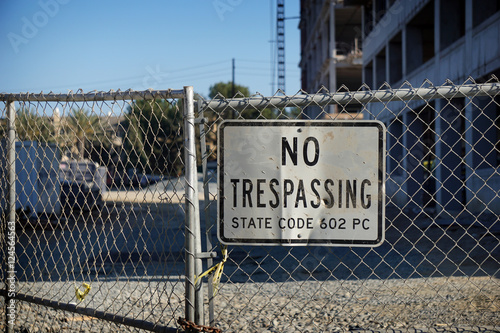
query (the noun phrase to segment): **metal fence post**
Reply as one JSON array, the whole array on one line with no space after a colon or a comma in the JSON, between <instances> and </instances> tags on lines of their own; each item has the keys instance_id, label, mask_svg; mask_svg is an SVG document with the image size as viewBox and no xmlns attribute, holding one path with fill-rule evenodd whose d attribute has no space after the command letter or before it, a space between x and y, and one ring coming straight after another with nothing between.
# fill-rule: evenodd
<instances>
[{"instance_id":1,"label":"metal fence post","mask_svg":"<svg viewBox=\"0 0 500 333\"><path fill-rule=\"evenodd\" d=\"M197 254L201 253L201 238L197 176L197 165L196 156L195 133L194 96L193 87L188 86L183 88L185 93L184 102L184 136L186 192L186 250L186 294L185 311L187 320L200 324L204 324L203 307L203 295L201 278L195 285L196 276L201 275L202 267L201 259Z\"/></svg>"},{"instance_id":2,"label":"metal fence post","mask_svg":"<svg viewBox=\"0 0 500 333\"><path fill-rule=\"evenodd\" d=\"M9 212L4 234L6 238L5 261L5 270L6 278L5 282L6 288L5 302L6 326L6 332L10 333L14 332L14 324L16 312L15 295L16 290L15 275L15 250L16 236L15 227L16 215L15 211L16 199L16 191L15 187L16 175L16 147L15 143L16 139L15 128L15 106L13 101L9 101L7 105L8 115L8 145L7 149L8 153L7 163L8 175L8 186L9 190L8 201L8 210Z\"/></svg>"},{"instance_id":3,"label":"metal fence post","mask_svg":"<svg viewBox=\"0 0 500 333\"><path fill-rule=\"evenodd\" d=\"M206 135L205 122L202 105L199 103L197 104L198 110L198 116L201 120L199 125L200 137L200 143L202 164L204 200L205 228L206 249L209 252L213 251L212 230L215 225L210 219L210 214L209 210L210 204L210 191L208 182L211 180L208 178L207 161L208 155L206 141ZM214 318L214 287L212 279L208 279L207 287L208 297L208 309L209 311L208 318L209 325L213 326L215 325ZM207 257L207 267L212 267L213 263L212 257Z\"/></svg>"}]
</instances>

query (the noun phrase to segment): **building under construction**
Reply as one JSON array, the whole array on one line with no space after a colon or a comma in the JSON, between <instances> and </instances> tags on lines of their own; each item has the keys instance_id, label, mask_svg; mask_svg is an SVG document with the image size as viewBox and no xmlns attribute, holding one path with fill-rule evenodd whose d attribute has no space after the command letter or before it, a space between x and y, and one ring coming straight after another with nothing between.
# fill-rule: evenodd
<instances>
[{"instance_id":1,"label":"building under construction","mask_svg":"<svg viewBox=\"0 0 500 333\"><path fill-rule=\"evenodd\" d=\"M324 88L330 92L334 92L345 87L350 90L358 90L362 84L362 51L361 47L362 27L362 7L358 5L351 5L346 1L326 1L302 0L300 8L301 17L299 26L301 33L301 59L300 64L302 89L309 93L315 93ZM310 116L314 117L321 111L310 107ZM332 106L328 112L335 113L336 109ZM347 111L357 111L355 110L348 107Z\"/></svg>"},{"instance_id":2,"label":"building under construction","mask_svg":"<svg viewBox=\"0 0 500 333\"><path fill-rule=\"evenodd\" d=\"M313 94L324 86L333 93L344 85L351 91L385 89L389 90L397 88L461 84L497 80L500 75L500 2L496 0L422 0L408 1L386 0L301 0L301 22L300 20L302 56L300 66L302 70L302 89ZM389 175L386 186L403 189L391 197L393 203L402 207L419 209L423 208L440 212L484 211L491 208L498 215L500 177L497 170L500 165L500 97L496 96L493 100L457 96L450 101L439 98L427 101L412 101L410 105L394 101L389 107L383 103L372 103L359 114L342 112L338 115L336 108L309 107L306 114L315 120L324 110L338 120L340 115L377 119L385 123L389 133L387 143L387 171ZM484 186L484 179L488 180L488 186ZM408 193L414 195L410 201Z\"/></svg>"}]
</instances>

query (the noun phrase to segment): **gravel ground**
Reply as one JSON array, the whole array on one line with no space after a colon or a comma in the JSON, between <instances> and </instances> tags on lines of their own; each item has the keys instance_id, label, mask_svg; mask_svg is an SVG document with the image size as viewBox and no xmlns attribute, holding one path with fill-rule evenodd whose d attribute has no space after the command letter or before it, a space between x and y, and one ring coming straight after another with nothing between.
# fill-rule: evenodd
<instances>
[{"instance_id":1,"label":"gravel ground","mask_svg":"<svg viewBox=\"0 0 500 333\"><path fill-rule=\"evenodd\" d=\"M220 298L217 304L220 327L229 332L338 332L362 330L382 331L387 330L406 330L423 332L437 330L443 331L463 330L467 328L472 331L500 330L500 281L494 278L484 277L471 278L463 277L443 277L402 280L371 280L357 281L295 282L239 285L225 285L221 291Z\"/></svg>"},{"instance_id":2,"label":"gravel ground","mask_svg":"<svg viewBox=\"0 0 500 333\"><path fill-rule=\"evenodd\" d=\"M219 290L215 302L215 325L226 332L297 332L394 331L431 332L500 332L500 279L486 277L440 277L402 280L314 281L234 284L225 282ZM128 282L119 280L94 283L89 294L79 307L86 307L152 322L169 327L177 327L175 320L183 314L183 279L170 282L162 282L152 278L149 282L139 281ZM87 316L20 302L18 308L16 329L20 332L134 332L140 330ZM28 284L32 292L37 291L37 295L65 302L74 302L74 284L61 282L47 283ZM21 289L27 286L20 284Z\"/></svg>"}]
</instances>

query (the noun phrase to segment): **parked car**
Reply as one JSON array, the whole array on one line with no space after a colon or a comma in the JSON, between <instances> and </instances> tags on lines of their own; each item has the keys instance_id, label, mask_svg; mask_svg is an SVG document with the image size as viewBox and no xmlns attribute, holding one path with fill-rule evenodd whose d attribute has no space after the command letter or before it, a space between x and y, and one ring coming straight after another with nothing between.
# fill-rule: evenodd
<instances>
[{"instance_id":1,"label":"parked car","mask_svg":"<svg viewBox=\"0 0 500 333\"><path fill-rule=\"evenodd\" d=\"M61 201L61 205L66 208L85 210L91 210L99 207L103 205L102 194L106 189L106 176L107 172L105 167L99 167L96 163L85 161L69 161L60 163Z\"/></svg>"},{"instance_id":2,"label":"parked car","mask_svg":"<svg viewBox=\"0 0 500 333\"><path fill-rule=\"evenodd\" d=\"M154 184L165 179L165 176L161 175L154 175L142 173L140 172L136 169L129 169L127 172L128 184L129 186L143 188Z\"/></svg>"}]
</instances>

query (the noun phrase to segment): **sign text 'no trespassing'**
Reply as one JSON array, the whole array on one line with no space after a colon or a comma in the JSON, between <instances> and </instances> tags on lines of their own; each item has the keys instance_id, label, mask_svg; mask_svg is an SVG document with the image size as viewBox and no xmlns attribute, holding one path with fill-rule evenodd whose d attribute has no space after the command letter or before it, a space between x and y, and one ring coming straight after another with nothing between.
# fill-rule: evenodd
<instances>
[{"instance_id":1,"label":"sign text 'no trespassing'","mask_svg":"<svg viewBox=\"0 0 500 333\"><path fill-rule=\"evenodd\" d=\"M219 128L219 176L218 237L223 244L266 245L299 245L378 246L384 241L385 126L379 121L294 121L290 120L242 121L224 121Z\"/></svg>"}]
</instances>

